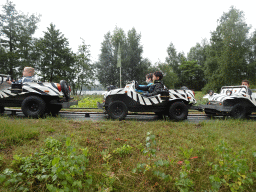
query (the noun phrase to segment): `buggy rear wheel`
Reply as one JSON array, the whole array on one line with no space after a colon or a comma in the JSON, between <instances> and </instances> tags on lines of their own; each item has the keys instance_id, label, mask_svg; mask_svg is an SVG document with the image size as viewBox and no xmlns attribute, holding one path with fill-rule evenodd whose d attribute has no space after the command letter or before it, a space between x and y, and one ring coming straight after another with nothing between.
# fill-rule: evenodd
<instances>
[{"instance_id":1,"label":"buggy rear wheel","mask_svg":"<svg viewBox=\"0 0 256 192\"><path fill-rule=\"evenodd\" d=\"M232 108L232 109L230 113L230 116L236 119L242 119L246 117L246 114L247 110L246 112L246 107L238 103Z\"/></svg>"},{"instance_id":2,"label":"buggy rear wheel","mask_svg":"<svg viewBox=\"0 0 256 192\"><path fill-rule=\"evenodd\" d=\"M108 106L107 112L110 118L115 119L123 120L127 115L128 113L128 109L125 103L121 101L115 101L111 103L110 102L109 108Z\"/></svg>"},{"instance_id":3,"label":"buggy rear wheel","mask_svg":"<svg viewBox=\"0 0 256 192\"><path fill-rule=\"evenodd\" d=\"M188 113L188 107L182 102L176 102L172 104L169 109L169 118L172 119L176 120L178 121L187 119Z\"/></svg>"}]
</instances>

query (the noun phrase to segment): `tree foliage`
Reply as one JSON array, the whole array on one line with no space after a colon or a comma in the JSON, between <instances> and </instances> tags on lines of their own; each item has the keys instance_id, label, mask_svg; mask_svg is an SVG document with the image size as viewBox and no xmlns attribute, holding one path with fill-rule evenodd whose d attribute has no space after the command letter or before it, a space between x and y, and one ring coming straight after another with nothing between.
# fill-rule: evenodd
<instances>
[{"instance_id":1,"label":"tree foliage","mask_svg":"<svg viewBox=\"0 0 256 192\"><path fill-rule=\"evenodd\" d=\"M147 70L150 64L149 64L148 60L142 58L143 48L140 42L141 38L141 35L137 33L134 28L128 31L127 36L121 28L116 27L113 32L113 36L109 31L104 37L101 48L101 53L99 57L99 60L96 65L97 71L97 77L101 84L105 86L112 84L113 85L119 86L120 80L120 70L117 66L117 55L119 43L121 46L121 58L122 62L121 65L121 69L122 87L128 81L135 80L140 81L144 81Z\"/></svg>"},{"instance_id":2,"label":"tree foliage","mask_svg":"<svg viewBox=\"0 0 256 192\"><path fill-rule=\"evenodd\" d=\"M243 12L231 7L228 13L224 13L220 19L216 31L213 31L211 35L211 43L207 50L207 54L205 66L205 76L207 80L207 84L206 88L213 88L218 89L224 85L235 85L240 84L242 79L247 77L247 73L248 61L246 60L246 56L249 52L249 48L248 35L250 27L248 27L245 21Z\"/></svg>"},{"instance_id":3,"label":"tree foliage","mask_svg":"<svg viewBox=\"0 0 256 192\"><path fill-rule=\"evenodd\" d=\"M101 53L99 57L99 60L95 65L97 69L97 77L100 83L105 87L108 85L118 85L118 70L115 64L116 64L114 61L114 54L112 42L112 38L110 32L109 32L104 36L104 40L101 45Z\"/></svg>"},{"instance_id":4,"label":"tree foliage","mask_svg":"<svg viewBox=\"0 0 256 192\"><path fill-rule=\"evenodd\" d=\"M33 45L33 41L32 36L37 28L37 24L40 20L40 16L37 16L33 14L29 16L17 11L14 4L11 1L7 2L2 8L2 14L0 14L0 42L1 44L0 59L2 62L0 68L1 73L6 73L10 75L15 79L24 66L33 66L33 54L31 50Z\"/></svg>"},{"instance_id":5,"label":"tree foliage","mask_svg":"<svg viewBox=\"0 0 256 192\"><path fill-rule=\"evenodd\" d=\"M70 50L68 41L60 31L56 29L55 25L51 24L50 23L50 27L48 27L46 32L44 32L44 37L39 39L37 43L38 50L40 53L40 62L37 69L41 72L38 74L42 79L44 81L48 81L52 82L53 81L57 82L63 79L70 81L76 78L75 68L73 67L75 63L75 57L72 51Z\"/></svg>"},{"instance_id":6,"label":"tree foliage","mask_svg":"<svg viewBox=\"0 0 256 192\"><path fill-rule=\"evenodd\" d=\"M95 84L93 83L95 79L94 75L95 71L94 67L91 63L89 45L86 45L84 40L82 38L82 43L79 47L78 49L78 53L76 55L76 61L74 67L76 76L76 80L75 81L71 81L73 84L74 93L77 94L81 94L81 92L83 89L84 88L90 88L90 87Z\"/></svg>"}]
</instances>

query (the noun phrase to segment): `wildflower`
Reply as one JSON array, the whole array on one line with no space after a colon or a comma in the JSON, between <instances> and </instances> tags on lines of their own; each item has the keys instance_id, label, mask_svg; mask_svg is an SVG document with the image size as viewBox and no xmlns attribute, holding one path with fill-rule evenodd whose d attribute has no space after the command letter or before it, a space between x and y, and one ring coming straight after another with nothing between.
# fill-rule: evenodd
<instances>
[{"instance_id":1,"label":"wildflower","mask_svg":"<svg viewBox=\"0 0 256 192\"><path fill-rule=\"evenodd\" d=\"M183 161L179 161L178 164L181 165L183 164Z\"/></svg>"},{"instance_id":2,"label":"wildflower","mask_svg":"<svg viewBox=\"0 0 256 192\"><path fill-rule=\"evenodd\" d=\"M191 158L189 159L197 159L198 157L199 156L195 156Z\"/></svg>"}]
</instances>

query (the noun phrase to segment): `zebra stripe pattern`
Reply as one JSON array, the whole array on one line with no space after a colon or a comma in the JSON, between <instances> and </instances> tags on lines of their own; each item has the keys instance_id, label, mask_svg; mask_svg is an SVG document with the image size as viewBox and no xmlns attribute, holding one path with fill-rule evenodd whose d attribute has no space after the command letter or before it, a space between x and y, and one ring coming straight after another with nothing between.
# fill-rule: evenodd
<instances>
[{"instance_id":1,"label":"zebra stripe pattern","mask_svg":"<svg viewBox=\"0 0 256 192\"><path fill-rule=\"evenodd\" d=\"M8 98L6 97L21 95L29 93L36 93L41 95L58 96L62 96L63 94L64 93L60 92L59 91L54 83L37 83L33 82L29 83L28 82L24 84L23 83L22 90L24 90L20 93L16 93L18 94L11 93L11 87L10 87L0 90L0 98Z\"/></svg>"},{"instance_id":2,"label":"zebra stripe pattern","mask_svg":"<svg viewBox=\"0 0 256 192\"><path fill-rule=\"evenodd\" d=\"M163 101L160 96L161 96L160 94L149 97L145 96L143 96L140 94L136 92L131 89L114 89L116 90L111 90L107 95L125 94L132 99L142 105L152 105L162 103ZM173 100L180 99L195 103L196 103L196 101L192 92L193 91L187 90L169 90L170 100Z\"/></svg>"}]
</instances>

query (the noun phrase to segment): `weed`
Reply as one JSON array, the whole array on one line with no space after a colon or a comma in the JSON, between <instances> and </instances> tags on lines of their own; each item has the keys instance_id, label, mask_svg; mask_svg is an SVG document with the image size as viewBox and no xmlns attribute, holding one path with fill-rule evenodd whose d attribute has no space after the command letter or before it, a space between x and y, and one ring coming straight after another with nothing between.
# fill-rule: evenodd
<instances>
[{"instance_id":1,"label":"weed","mask_svg":"<svg viewBox=\"0 0 256 192\"><path fill-rule=\"evenodd\" d=\"M117 148L112 152L115 154L119 155L121 157L127 156L127 155L131 154L132 148L132 147L126 144L124 144L121 148Z\"/></svg>"},{"instance_id":2,"label":"weed","mask_svg":"<svg viewBox=\"0 0 256 192\"><path fill-rule=\"evenodd\" d=\"M86 167L88 164L88 148L80 149L83 153L78 155L76 147L71 146L70 138L67 138L65 147L58 141L49 137L45 142L45 147L40 149L40 151L35 153L31 156L23 157L15 155L13 160L12 167L4 170L0 177L0 184L14 191L25 191L36 190L38 187L44 190L46 189L50 191L74 191L83 190L89 188L92 183L91 177L86 171Z\"/></svg>"},{"instance_id":3,"label":"weed","mask_svg":"<svg viewBox=\"0 0 256 192\"><path fill-rule=\"evenodd\" d=\"M212 185L212 189L216 191L220 189L221 186L224 186L228 188L233 192L238 191L245 191L249 189L249 186L253 184L253 177L256 177L256 172L252 172L249 170L248 161L247 159L243 157L244 155L244 150L239 151L239 153L233 153L231 149L229 148L228 147L226 142L222 141L221 140L221 144L216 147L215 149L218 155L215 160L215 163L210 163L211 166L214 174L209 177L210 180Z\"/></svg>"},{"instance_id":4,"label":"weed","mask_svg":"<svg viewBox=\"0 0 256 192\"><path fill-rule=\"evenodd\" d=\"M179 177L175 179L175 184L180 191L184 192L188 192L192 190L194 185L194 182L191 178L190 180L189 174L191 170L191 165L189 161L190 160L185 160L184 163L186 165L182 165L182 169L179 174Z\"/></svg>"},{"instance_id":5,"label":"weed","mask_svg":"<svg viewBox=\"0 0 256 192\"><path fill-rule=\"evenodd\" d=\"M147 163L139 163L135 169L133 169L133 173L136 173L136 171L143 172L144 174L148 171L151 171L153 174L154 175L166 181L171 180L172 178L170 175L166 174L159 169L159 168L163 166L167 167L171 164L166 160L164 160L160 159L156 161L155 159L156 155L156 148L155 150L156 144L155 135L152 135L151 132L147 132L146 143L146 147L143 151L144 155L148 156L148 160Z\"/></svg>"}]
</instances>

